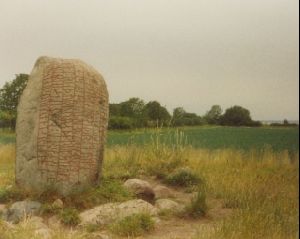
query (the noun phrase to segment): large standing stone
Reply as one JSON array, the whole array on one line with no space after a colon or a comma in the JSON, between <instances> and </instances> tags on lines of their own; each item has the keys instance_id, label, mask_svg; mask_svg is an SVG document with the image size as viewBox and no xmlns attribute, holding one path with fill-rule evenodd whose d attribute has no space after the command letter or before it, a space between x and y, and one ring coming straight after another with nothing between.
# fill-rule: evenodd
<instances>
[{"instance_id":1,"label":"large standing stone","mask_svg":"<svg viewBox=\"0 0 300 239\"><path fill-rule=\"evenodd\" d=\"M16 130L17 137L16 142L16 180L17 184L27 189L42 190L48 185L57 187L58 191L64 195L69 193L73 186L80 187L96 182L101 172L104 145L108 120L108 94L105 82L100 74L92 67L79 60L48 58L50 57L40 57L35 64L19 103Z\"/></svg>"}]
</instances>

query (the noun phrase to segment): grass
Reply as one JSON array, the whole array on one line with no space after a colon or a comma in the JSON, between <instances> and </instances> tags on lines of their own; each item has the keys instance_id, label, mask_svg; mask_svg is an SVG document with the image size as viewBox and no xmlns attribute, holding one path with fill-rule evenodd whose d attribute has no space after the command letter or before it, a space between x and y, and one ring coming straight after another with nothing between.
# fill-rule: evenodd
<instances>
[{"instance_id":1,"label":"grass","mask_svg":"<svg viewBox=\"0 0 300 239\"><path fill-rule=\"evenodd\" d=\"M14 163L15 155L15 146L11 144L7 145L2 145L0 143L0 188L2 188L2 189L7 186L11 184L10 183L14 182L14 175L15 161ZM1 193L1 189L0 191Z\"/></svg>"},{"instance_id":2,"label":"grass","mask_svg":"<svg viewBox=\"0 0 300 239\"><path fill-rule=\"evenodd\" d=\"M202 172L208 183L209 187L209 192L220 198L224 198L224 206L235 209L233 216L216 225L215 229L204 235L200 235L196 238L285 238L296 238L298 232L299 196L298 192L299 172L299 165L298 161L291 161L289 155L286 151L275 153L269 150L258 156L255 152L245 154L237 151L226 150L217 152L212 155L205 153L203 158L198 161L195 165L198 170Z\"/></svg>"},{"instance_id":3,"label":"grass","mask_svg":"<svg viewBox=\"0 0 300 239\"><path fill-rule=\"evenodd\" d=\"M236 148L219 148L215 149L191 147L184 144L184 137L179 135L172 146L159 137L151 139L151 143L141 147L134 145L108 147L106 151L103 171L104 178L102 186L72 198L77 203L65 202L67 208L73 206L79 209L106 202L126 200L132 196L122 189L122 182L125 178L146 175L166 178L167 175L171 175L184 167L190 168L195 175L205 181L205 192L208 197L218 198L223 201L224 207L233 209L233 215L221 221L217 221L207 230L199 229L199 234L194 239L201 239L206 238L210 239L223 238L237 239L241 238L250 239L260 239L264 238L279 239L297 238L299 227L299 189L299 154L297 150L291 154L290 148L276 149L269 147L254 148L247 150ZM0 191L7 198L14 197L9 195L10 189L6 187L14 184L14 164L15 150L13 145L0 145ZM196 216L205 212L205 195L200 193L192 202L190 212L198 212ZM4 225L0 223L0 233L6 238L14 238ZM18 234L18 238L26 238L23 234L31 236L31 231L26 229L22 233ZM292 132L287 132L283 129L278 129L291 135L298 134L298 130ZM286 145L284 136L281 145ZM69 237L63 230L60 234ZM293 144L298 140L294 139Z\"/></svg>"},{"instance_id":4,"label":"grass","mask_svg":"<svg viewBox=\"0 0 300 239\"><path fill-rule=\"evenodd\" d=\"M193 218L200 218L206 215L207 211L208 211L208 207L206 203L206 193L204 189L202 188L200 188L197 193L191 200L190 204L187 205L185 209L184 214Z\"/></svg>"},{"instance_id":5,"label":"grass","mask_svg":"<svg viewBox=\"0 0 300 239\"><path fill-rule=\"evenodd\" d=\"M80 223L80 220L78 210L74 208L66 208L62 210L61 211L59 215L60 218L62 223L64 223L66 225L75 226Z\"/></svg>"},{"instance_id":6,"label":"grass","mask_svg":"<svg viewBox=\"0 0 300 239\"><path fill-rule=\"evenodd\" d=\"M180 168L173 173L167 176L165 180L166 183L173 186L187 187L191 187L195 185L197 185L203 182L203 180L197 174L193 172L188 168Z\"/></svg>"},{"instance_id":7,"label":"grass","mask_svg":"<svg viewBox=\"0 0 300 239\"><path fill-rule=\"evenodd\" d=\"M226 149L230 148L240 150L262 150L266 147L269 147L276 151L288 150L292 156L299 151L299 127L279 127L263 127L259 128L239 127L201 126L199 127L187 127L179 128L180 132L184 135L184 144L197 148L204 149ZM171 146L178 143L177 141L179 132L177 128L164 128L162 129L142 129L130 131L117 131L113 130L108 132L107 145L110 147L118 146L137 145L146 146L158 137L155 136L158 134L168 146ZM3 129L0 133L0 144L8 144L16 142L14 133Z\"/></svg>"},{"instance_id":8,"label":"grass","mask_svg":"<svg viewBox=\"0 0 300 239\"><path fill-rule=\"evenodd\" d=\"M14 144L15 142L15 136L14 132L8 129L1 129L0 127L0 145L5 144Z\"/></svg>"},{"instance_id":9,"label":"grass","mask_svg":"<svg viewBox=\"0 0 300 239\"><path fill-rule=\"evenodd\" d=\"M227 149L229 148L241 150L252 150L250 149L262 150L266 147L271 147L274 151L289 150L291 153L299 151L299 127L287 128L281 128L263 127L259 128L239 127L202 126L200 127L184 127L179 129L184 135L186 139L184 143L195 148L208 149ZM130 131L109 131L108 136L108 146L135 144L144 146L151 142L158 132L166 143L170 146L176 144L176 134L178 134L178 129L174 128L164 128L157 131L157 129L149 129Z\"/></svg>"},{"instance_id":10,"label":"grass","mask_svg":"<svg viewBox=\"0 0 300 239\"><path fill-rule=\"evenodd\" d=\"M37 234L34 227L31 222L27 219L23 221L13 226L13 227L9 224L0 221L0 225L1 239L41 239L48 238L40 234ZM50 231L50 238L53 239L82 239L91 238L91 239L94 237L89 237L89 234L83 231L70 230L66 230L63 228L58 228Z\"/></svg>"},{"instance_id":11,"label":"grass","mask_svg":"<svg viewBox=\"0 0 300 239\"><path fill-rule=\"evenodd\" d=\"M130 216L125 217L125 218L111 225L110 230L115 234L120 235L118 236L133 237L140 236L144 234L153 230L154 230L154 222L150 215L145 213L142 213L138 214L134 214Z\"/></svg>"},{"instance_id":12,"label":"grass","mask_svg":"<svg viewBox=\"0 0 300 239\"><path fill-rule=\"evenodd\" d=\"M101 204L113 202L121 202L129 200L133 198L133 194L126 189L122 184L121 180L102 178L101 183L96 187L92 188L88 188L84 191L75 191L67 197L62 198L66 206L80 209L84 209L93 207Z\"/></svg>"},{"instance_id":13,"label":"grass","mask_svg":"<svg viewBox=\"0 0 300 239\"><path fill-rule=\"evenodd\" d=\"M47 188L43 193L38 193L27 191L22 190L18 188L14 185L8 189L5 187L0 187L0 203L10 203L14 202L18 200L23 200L27 199L36 200L43 203L43 206L41 212L43 214L54 214L60 211L53 207L52 204L55 199L60 198L63 200L65 206L73 208L82 209L90 208L97 205L112 202L121 202L129 200L135 196L130 192L123 186L121 181L113 179L108 180L108 179L103 178L98 186L92 188L86 188L83 192L82 190L78 191L74 190L71 194L65 197L60 196L55 190L51 190L47 191ZM14 184L13 180L9 184ZM0 163L0 169L1 167L1 161Z\"/></svg>"},{"instance_id":14,"label":"grass","mask_svg":"<svg viewBox=\"0 0 300 239\"><path fill-rule=\"evenodd\" d=\"M279 151L273 151L270 147L263 150L252 150L248 151L232 149L221 149L217 150L201 149L196 149L188 147L184 147L179 150L184 157L180 164L172 164L177 166L173 167L171 171L175 172L181 167L181 163L190 168L201 178L205 179L206 187L206 192L210 197L221 198L224 202L224 207L233 208L234 212L233 216L228 218L221 222L216 223L215 229L198 238L280 238L284 239L289 238L295 238L298 232L298 201L299 161L291 157L288 150ZM151 150L165 150L164 156L168 158L155 157L147 147L138 147L134 146L109 148L106 153L106 160L103 171L112 175L121 175L121 168L125 167L128 172L143 168L143 173L151 175L152 170L149 164L164 164L165 159L171 163L173 160L177 161L176 152L177 149L167 147L162 144ZM196 201L191 212L197 211L197 204L201 205L204 200L203 195L199 195L198 202ZM299 158L298 152L292 157ZM151 163L149 160L151 154ZM118 156L122 153L122 157ZM165 149L158 149L161 147Z\"/></svg>"}]
</instances>

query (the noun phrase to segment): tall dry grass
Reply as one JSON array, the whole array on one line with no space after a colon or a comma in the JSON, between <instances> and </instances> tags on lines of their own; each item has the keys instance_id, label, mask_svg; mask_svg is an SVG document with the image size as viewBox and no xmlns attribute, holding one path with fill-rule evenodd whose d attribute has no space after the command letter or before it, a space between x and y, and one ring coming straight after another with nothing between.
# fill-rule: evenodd
<instances>
[{"instance_id":1,"label":"tall dry grass","mask_svg":"<svg viewBox=\"0 0 300 239\"><path fill-rule=\"evenodd\" d=\"M140 175L154 175L161 179L178 168L187 167L206 181L208 196L221 199L224 203L224 207L233 208L233 215L221 221L217 221L205 230L199 227L199 234L194 238L224 238L237 239L244 238L249 239L272 238L277 239L296 238L298 234L299 198L298 184L299 180L299 154L296 155L297 160L291 159L287 151L275 152L267 148L262 151L241 151L229 149L217 150L194 149L179 143L173 147L168 147L164 143L153 140L153 144L143 147L132 146L113 147L106 149L103 173L105 178L123 178L136 177ZM6 146L0 146L0 188L14 183L14 163L15 153L13 144ZM4 230L2 225L0 231Z\"/></svg>"},{"instance_id":2,"label":"tall dry grass","mask_svg":"<svg viewBox=\"0 0 300 239\"><path fill-rule=\"evenodd\" d=\"M14 182L15 170L15 145L10 144L8 145L0 145L0 188L11 184Z\"/></svg>"},{"instance_id":3,"label":"tall dry grass","mask_svg":"<svg viewBox=\"0 0 300 239\"><path fill-rule=\"evenodd\" d=\"M194 149L187 147L182 148L178 147L170 148L163 145L159 147L148 146L141 148L133 146L129 147L116 147L107 151L104 166L104 172L106 176L127 177L134 177L140 174L163 176L180 167L188 167L206 181L207 191L210 197L218 198L223 200L225 208L232 208L234 212L232 216L222 221L216 222L214 227L204 233L201 229L197 238L223 238L238 239L243 238L248 239L272 238L277 239L296 238L298 234L299 198L299 167L298 154L291 159L288 151L274 152L268 148L262 151L241 151L229 149L217 150Z\"/></svg>"}]
</instances>

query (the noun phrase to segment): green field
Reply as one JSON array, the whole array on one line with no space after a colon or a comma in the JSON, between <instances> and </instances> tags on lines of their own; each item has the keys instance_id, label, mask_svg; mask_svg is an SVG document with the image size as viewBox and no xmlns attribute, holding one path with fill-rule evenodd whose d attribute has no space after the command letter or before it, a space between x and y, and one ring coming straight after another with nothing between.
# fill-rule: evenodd
<instances>
[{"instance_id":1,"label":"green field","mask_svg":"<svg viewBox=\"0 0 300 239\"><path fill-rule=\"evenodd\" d=\"M294 151L299 151L299 128L278 128L264 127L260 128L234 127L184 127L186 128L172 129L149 129L130 131L109 131L108 135L107 144L108 146L133 144L142 145L153 143L164 143L169 145L173 145L177 143L190 145L196 148L221 149L226 148L230 148L247 150L252 149L262 149L266 147L270 147L276 151L285 150ZM15 143L15 135L7 132L0 132L0 144Z\"/></svg>"},{"instance_id":2,"label":"green field","mask_svg":"<svg viewBox=\"0 0 300 239\"><path fill-rule=\"evenodd\" d=\"M15 134L12 133L6 130L0 129L0 145L2 144L6 144L15 143Z\"/></svg>"},{"instance_id":3,"label":"green field","mask_svg":"<svg viewBox=\"0 0 300 239\"><path fill-rule=\"evenodd\" d=\"M196 148L221 149L226 148L231 148L247 150L252 149L261 149L266 147L270 147L274 150L278 151L286 149L290 151L299 151L299 128L273 128L265 127L261 128L235 127L184 127L186 128L174 129L148 130L133 131L129 132L115 131L109 132L108 141L108 145L121 145L134 143L135 144L143 145L152 142L156 143L157 137L162 142L172 145L179 139L184 143L192 146Z\"/></svg>"}]
</instances>

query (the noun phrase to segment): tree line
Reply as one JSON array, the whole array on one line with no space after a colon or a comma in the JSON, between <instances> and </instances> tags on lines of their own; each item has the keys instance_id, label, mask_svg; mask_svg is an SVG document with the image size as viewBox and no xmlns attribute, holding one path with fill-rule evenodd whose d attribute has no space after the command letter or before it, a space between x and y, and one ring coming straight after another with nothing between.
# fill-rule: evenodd
<instances>
[{"instance_id":1,"label":"tree line","mask_svg":"<svg viewBox=\"0 0 300 239\"><path fill-rule=\"evenodd\" d=\"M261 122L252 120L249 110L237 105L226 109L224 113L219 105L213 105L210 110L207 111L205 115L200 116L195 113L188 112L182 107L178 107L173 110L172 114L169 113L165 106L161 105L158 101L154 101L146 102L139 98L136 97L120 103L113 103L109 105L109 129L127 129L147 127L166 126L195 126L207 124L216 125L239 126L249 126L254 127L262 125ZM0 127L9 127L14 129L17 115L17 107L20 96L28 81L28 74L19 74L10 82L6 82L2 89L0 89Z\"/></svg>"},{"instance_id":2,"label":"tree line","mask_svg":"<svg viewBox=\"0 0 300 239\"><path fill-rule=\"evenodd\" d=\"M249 110L237 105L226 109L224 113L222 113L222 108L218 105L213 105L209 111L204 115L200 116L195 113L188 112L182 107L178 107L173 110L172 114L169 113L165 106L163 106L157 101L152 101L145 103L141 98L130 98L129 100L116 104L110 104L109 107L110 112L109 129L127 129L144 127L167 126L197 126L207 124L216 125L239 126L249 126L253 127L262 125L261 122L252 120Z\"/></svg>"}]
</instances>

